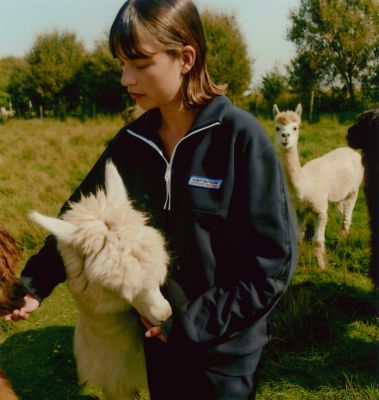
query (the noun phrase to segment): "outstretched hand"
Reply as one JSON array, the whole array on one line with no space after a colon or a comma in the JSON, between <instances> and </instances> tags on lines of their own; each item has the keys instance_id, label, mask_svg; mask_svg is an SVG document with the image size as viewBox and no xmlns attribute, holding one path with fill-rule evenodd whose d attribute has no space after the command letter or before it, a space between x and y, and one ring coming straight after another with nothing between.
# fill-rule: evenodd
<instances>
[{"instance_id":1,"label":"outstretched hand","mask_svg":"<svg viewBox=\"0 0 379 400\"><path fill-rule=\"evenodd\" d=\"M29 294L27 294L24 298L25 303L23 307L22 308L13 310L13 312L4 316L5 321L15 321L24 320L28 318L33 311L37 310L40 304L39 301Z\"/></svg>"},{"instance_id":2,"label":"outstretched hand","mask_svg":"<svg viewBox=\"0 0 379 400\"><path fill-rule=\"evenodd\" d=\"M150 321L145 318L142 316L140 316L141 321L144 326L147 330L145 333L145 337L149 338L153 338L154 337L158 339L164 343L168 343L165 337L162 332L161 328L158 326L153 326Z\"/></svg>"}]
</instances>

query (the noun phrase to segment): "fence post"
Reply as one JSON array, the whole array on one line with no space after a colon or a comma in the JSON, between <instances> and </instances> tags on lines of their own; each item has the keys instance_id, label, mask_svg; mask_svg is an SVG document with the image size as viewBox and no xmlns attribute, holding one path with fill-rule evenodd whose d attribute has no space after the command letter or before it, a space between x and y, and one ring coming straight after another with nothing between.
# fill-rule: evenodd
<instances>
[{"instance_id":1,"label":"fence post","mask_svg":"<svg viewBox=\"0 0 379 400\"><path fill-rule=\"evenodd\" d=\"M311 93L310 101L309 118L309 122L312 122L313 116L314 100L314 91L312 88Z\"/></svg>"}]
</instances>

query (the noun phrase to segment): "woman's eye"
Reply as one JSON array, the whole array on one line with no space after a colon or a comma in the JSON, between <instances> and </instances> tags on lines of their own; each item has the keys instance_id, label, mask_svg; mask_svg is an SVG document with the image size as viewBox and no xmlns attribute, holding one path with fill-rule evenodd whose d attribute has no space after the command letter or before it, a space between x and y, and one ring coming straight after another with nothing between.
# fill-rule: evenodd
<instances>
[{"instance_id":1,"label":"woman's eye","mask_svg":"<svg viewBox=\"0 0 379 400\"><path fill-rule=\"evenodd\" d=\"M149 66L149 64L137 64L136 67L138 70L141 70Z\"/></svg>"}]
</instances>

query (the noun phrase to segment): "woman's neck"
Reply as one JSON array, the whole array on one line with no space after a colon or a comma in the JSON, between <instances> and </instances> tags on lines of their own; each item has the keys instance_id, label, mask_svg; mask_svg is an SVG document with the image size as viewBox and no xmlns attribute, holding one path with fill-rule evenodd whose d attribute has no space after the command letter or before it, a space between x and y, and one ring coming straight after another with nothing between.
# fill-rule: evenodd
<instances>
[{"instance_id":1,"label":"woman's neck","mask_svg":"<svg viewBox=\"0 0 379 400\"><path fill-rule=\"evenodd\" d=\"M195 118L197 114L198 110L190 110L183 107L168 107L160 109L161 115L161 125L159 129L159 135L163 143L165 151L169 158L171 158L174 149L176 145L186 134L191 127Z\"/></svg>"}]
</instances>

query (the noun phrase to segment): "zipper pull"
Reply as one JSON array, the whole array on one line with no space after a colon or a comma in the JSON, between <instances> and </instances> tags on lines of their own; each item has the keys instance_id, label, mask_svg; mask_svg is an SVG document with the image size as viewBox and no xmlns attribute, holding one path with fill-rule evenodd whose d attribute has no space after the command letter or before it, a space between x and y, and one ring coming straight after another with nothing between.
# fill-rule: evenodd
<instances>
[{"instance_id":1,"label":"zipper pull","mask_svg":"<svg viewBox=\"0 0 379 400\"><path fill-rule=\"evenodd\" d=\"M164 210L170 210L171 208L171 163L168 163L167 166L165 174L166 190L166 198L164 206Z\"/></svg>"},{"instance_id":2,"label":"zipper pull","mask_svg":"<svg viewBox=\"0 0 379 400\"><path fill-rule=\"evenodd\" d=\"M168 164L166 170L165 174L165 178L166 184L169 184L171 177L171 171L170 164Z\"/></svg>"}]
</instances>

